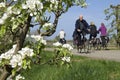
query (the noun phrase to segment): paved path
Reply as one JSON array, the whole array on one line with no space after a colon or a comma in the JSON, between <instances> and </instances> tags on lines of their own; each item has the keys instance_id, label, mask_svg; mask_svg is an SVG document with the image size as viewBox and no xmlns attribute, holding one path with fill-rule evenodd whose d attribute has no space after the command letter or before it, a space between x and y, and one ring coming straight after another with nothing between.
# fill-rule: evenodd
<instances>
[{"instance_id":1,"label":"paved path","mask_svg":"<svg viewBox=\"0 0 120 80\"><path fill-rule=\"evenodd\" d=\"M78 53L76 49L73 49L72 52L75 56L76 55L84 56L96 59L100 59L109 60L116 61L120 62L120 50L94 50L89 53L85 54L87 53ZM54 49L50 48L47 48L46 50L50 50L50 51Z\"/></svg>"},{"instance_id":2,"label":"paved path","mask_svg":"<svg viewBox=\"0 0 120 80\"><path fill-rule=\"evenodd\" d=\"M96 50L92 51L90 52L92 53L86 53L88 54L84 53L78 53L76 49L73 49L72 52L73 54L78 55L89 57L97 59L103 59L108 60L119 61L120 63L120 50L100 50L98 51L99 50L94 51Z\"/></svg>"}]
</instances>

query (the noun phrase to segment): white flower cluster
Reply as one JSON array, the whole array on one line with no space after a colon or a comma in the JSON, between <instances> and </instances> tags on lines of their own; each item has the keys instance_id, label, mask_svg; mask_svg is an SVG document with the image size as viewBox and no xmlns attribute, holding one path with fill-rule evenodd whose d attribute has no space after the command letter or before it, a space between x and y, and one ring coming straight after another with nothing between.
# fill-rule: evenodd
<instances>
[{"instance_id":1,"label":"white flower cluster","mask_svg":"<svg viewBox=\"0 0 120 80\"><path fill-rule=\"evenodd\" d=\"M4 13L2 17L0 19L0 24L4 24L4 22L8 17L9 15L6 13Z\"/></svg>"},{"instance_id":2,"label":"white flower cluster","mask_svg":"<svg viewBox=\"0 0 120 80\"><path fill-rule=\"evenodd\" d=\"M53 43L53 45L60 48L65 48L65 49L60 49L60 51L62 50L62 53L63 53L64 57L63 56L61 58L62 61L64 61L64 62L70 62L70 57L67 57L70 54L70 50L73 49L72 46L70 46L70 44L63 44L63 45L60 43L59 42ZM66 51L65 49L67 49ZM63 50L65 50L64 52ZM59 50L59 49L58 50ZM61 52L60 52L61 53ZM68 55L67 55L68 54ZM67 56L66 55L67 55Z\"/></svg>"},{"instance_id":3,"label":"white flower cluster","mask_svg":"<svg viewBox=\"0 0 120 80\"><path fill-rule=\"evenodd\" d=\"M89 4L85 3L81 5L83 7L87 7L88 5Z\"/></svg>"},{"instance_id":4,"label":"white flower cluster","mask_svg":"<svg viewBox=\"0 0 120 80\"><path fill-rule=\"evenodd\" d=\"M33 51L34 50L26 47L25 48L21 48L23 49L17 52L20 54L17 54L13 55L11 59L9 64L14 68L18 66L20 66L21 67L23 62L23 58L24 59L27 57L32 57L34 55Z\"/></svg>"},{"instance_id":5,"label":"white flower cluster","mask_svg":"<svg viewBox=\"0 0 120 80\"><path fill-rule=\"evenodd\" d=\"M7 51L7 52L0 55L0 63L3 59L10 60L14 53L16 46L17 45L13 45L13 48Z\"/></svg>"},{"instance_id":6,"label":"white flower cluster","mask_svg":"<svg viewBox=\"0 0 120 80\"><path fill-rule=\"evenodd\" d=\"M5 3L3 2L0 3L0 8L3 7L5 7Z\"/></svg>"},{"instance_id":7,"label":"white flower cluster","mask_svg":"<svg viewBox=\"0 0 120 80\"><path fill-rule=\"evenodd\" d=\"M13 0L16 1L18 0Z\"/></svg>"},{"instance_id":8,"label":"white flower cluster","mask_svg":"<svg viewBox=\"0 0 120 80\"><path fill-rule=\"evenodd\" d=\"M60 46L64 47L62 48L67 48L68 50L72 50L74 48L69 44L64 44L62 45L61 43L57 42L52 44L57 47Z\"/></svg>"},{"instance_id":9,"label":"white flower cluster","mask_svg":"<svg viewBox=\"0 0 120 80\"><path fill-rule=\"evenodd\" d=\"M24 77L19 74L20 75L17 75L15 80L17 80L26 79Z\"/></svg>"},{"instance_id":10,"label":"white flower cluster","mask_svg":"<svg viewBox=\"0 0 120 80\"><path fill-rule=\"evenodd\" d=\"M17 52L22 55L23 58L25 58L25 56L30 56L31 57L34 55L33 51L34 50L27 47L23 48L19 51Z\"/></svg>"},{"instance_id":11,"label":"white flower cluster","mask_svg":"<svg viewBox=\"0 0 120 80\"><path fill-rule=\"evenodd\" d=\"M26 3L24 4L22 4L22 8L25 9L30 9L31 11L30 12L30 16L36 15L38 13L35 11L40 10L44 9L43 8L43 3L39 1L41 0L26 0Z\"/></svg>"},{"instance_id":12,"label":"white flower cluster","mask_svg":"<svg viewBox=\"0 0 120 80\"><path fill-rule=\"evenodd\" d=\"M14 56L14 50L15 52L16 45L13 45L13 48L8 51L7 52L0 55L0 63L2 63L2 60L9 60L10 61L9 65L10 65L14 68L18 66L22 66L22 62L24 58L25 59L27 57L32 57L34 55L33 51L34 50L29 48L25 47L27 48L21 48L23 49L17 52L20 54L15 54Z\"/></svg>"},{"instance_id":13,"label":"white flower cluster","mask_svg":"<svg viewBox=\"0 0 120 80\"><path fill-rule=\"evenodd\" d=\"M63 57L62 60L66 62L70 62L70 57Z\"/></svg>"},{"instance_id":14,"label":"white flower cluster","mask_svg":"<svg viewBox=\"0 0 120 80\"><path fill-rule=\"evenodd\" d=\"M69 44L63 44L62 48L63 47L69 49L67 50L72 50L74 48Z\"/></svg>"},{"instance_id":15,"label":"white flower cluster","mask_svg":"<svg viewBox=\"0 0 120 80\"><path fill-rule=\"evenodd\" d=\"M53 27L53 24L51 23L45 23L43 26L43 28L49 27Z\"/></svg>"},{"instance_id":16,"label":"white flower cluster","mask_svg":"<svg viewBox=\"0 0 120 80\"><path fill-rule=\"evenodd\" d=\"M17 8L13 8L12 11L13 14L20 14L21 12L21 10Z\"/></svg>"},{"instance_id":17,"label":"white flower cluster","mask_svg":"<svg viewBox=\"0 0 120 80\"><path fill-rule=\"evenodd\" d=\"M41 35L27 35L26 40L31 42L36 43L37 41L41 41L42 44L46 45L47 44L46 39L45 41Z\"/></svg>"},{"instance_id":18,"label":"white flower cluster","mask_svg":"<svg viewBox=\"0 0 120 80\"><path fill-rule=\"evenodd\" d=\"M40 0L26 0L26 4L28 7L29 8L32 10L36 9L36 5L37 6L39 10L43 9L43 3L40 2Z\"/></svg>"},{"instance_id":19,"label":"white flower cluster","mask_svg":"<svg viewBox=\"0 0 120 80\"><path fill-rule=\"evenodd\" d=\"M51 0L49 1L53 4L50 4L50 8L53 9L57 9L58 5L58 1L56 0Z\"/></svg>"},{"instance_id":20,"label":"white flower cluster","mask_svg":"<svg viewBox=\"0 0 120 80\"><path fill-rule=\"evenodd\" d=\"M26 0L26 1L25 5L23 2L22 7L23 9L27 9L29 10L25 12L31 13L30 14L31 16L36 15L37 15L37 11L36 13L37 10L42 10L43 8L43 4L44 3L40 2L40 0ZM22 11L18 8L14 7L14 4L13 6L9 6L6 10L4 14L1 16L0 20L0 24L4 24L4 21L12 14L20 14L21 12ZM3 2L0 3L0 8L3 7L5 7L5 3ZM16 1L18 0L13 0Z\"/></svg>"},{"instance_id":21,"label":"white flower cluster","mask_svg":"<svg viewBox=\"0 0 120 80\"><path fill-rule=\"evenodd\" d=\"M11 65L13 69L14 68L18 66L22 66L22 56L19 54L15 54L17 55L13 55L11 59L10 60L9 66L10 65Z\"/></svg>"},{"instance_id":22,"label":"white flower cluster","mask_svg":"<svg viewBox=\"0 0 120 80\"><path fill-rule=\"evenodd\" d=\"M9 6L5 12L0 19L0 24L4 24L4 21L9 17L10 17L11 14L17 14L17 15L21 13L21 10L16 8L12 8L15 6Z\"/></svg>"},{"instance_id":23,"label":"white flower cluster","mask_svg":"<svg viewBox=\"0 0 120 80\"><path fill-rule=\"evenodd\" d=\"M58 42L52 44L57 47L59 46L62 46L62 44Z\"/></svg>"}]
</instances>

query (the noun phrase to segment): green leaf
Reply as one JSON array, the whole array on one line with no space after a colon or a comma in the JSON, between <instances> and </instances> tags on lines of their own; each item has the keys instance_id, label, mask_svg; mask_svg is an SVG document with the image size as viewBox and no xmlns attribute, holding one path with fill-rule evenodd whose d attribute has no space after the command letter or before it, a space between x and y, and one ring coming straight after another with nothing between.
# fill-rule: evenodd
<instances>
[{"instance_id":1,"label":"green leaf","mask_svg":"<svg viewBox=\"0 0 120 80\"><path fill-rule=\"evenodd\" d=\"M25 58L23 61L23 69L26 69L27 67L26 68L27 62Z\"/></svg>"},{"instance_id":2,"label":"green leaf","mask_svg":"<svg viewBox=\"0 0 120 80\"><path fill-rule=\"evenodd\" d=\"M16 22L17 21L13 22L12 30L16 29L18 27L18 23Z\"/></svg>"},{"instance_id":3,"label":"green leaf","mask_svg":"<svg viewBox=\"0 0 120 80\"><path fill-rule=\"evenodd\" d=\"M1 26L0 31L0 37L1 37L5 34L6 30L6 26Z\"/></svg>"},{"instance_id":4,"label":"green leaf","mask_svg":"<svg viewBox=\"0 0 120 80\"><path fill-rule=\"evenodd\" d=\"M17 68L14 68L12 71L12 75L14 76L16 74Z\"/></svg>"},{"instance_id":5,"label":"green leaf","mask_svg":"<svg viewBox=\"0 0 120 80\"><path fill-rule=\"evenodd\" d=\"M64 64L64 60L63 62L62 60L60 65L62 66Z\"/></svg>"}]
</instances>

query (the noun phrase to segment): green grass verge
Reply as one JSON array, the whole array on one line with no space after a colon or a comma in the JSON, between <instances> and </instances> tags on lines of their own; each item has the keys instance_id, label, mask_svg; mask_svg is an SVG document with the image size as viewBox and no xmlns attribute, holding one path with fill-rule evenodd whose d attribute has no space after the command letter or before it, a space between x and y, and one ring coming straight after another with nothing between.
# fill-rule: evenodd
<instances>
[{"instance_id":1,"label":"green grass verge","mask_svg":"<svg viewBox=\"0 0 120 80\"><path fill-rule=\"evenodd\" d=\"M22 75L25 76L25 80L120 80L120 63L118 62L111 61L99 60L94 60L89 58L78 56L73 56L72 59L71 63L71 67L66 67L66 65L61 66L53 65L47 65L49 64L41 65L37 64L36 66L36 64L32 64L32 69L24 71L22 71ZM41 53L45 55L46 53L46 56L42 57L45 59L43 60L50 58L52 53L53 52L43 52L45 53Z\"/></svg>"}]
</instances>

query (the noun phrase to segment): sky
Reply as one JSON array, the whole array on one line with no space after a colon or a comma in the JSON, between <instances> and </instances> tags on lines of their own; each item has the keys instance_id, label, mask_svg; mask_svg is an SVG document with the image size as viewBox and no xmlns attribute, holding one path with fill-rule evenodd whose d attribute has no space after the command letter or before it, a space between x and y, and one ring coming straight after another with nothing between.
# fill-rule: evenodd
<instances>
[{"instance_id":1,"label":"sky","mask_svg":"<svg viewBox=\"0 0 120 80\"><path fill-rule=\"evenodd\" d=\"M101 22L103 22L106 24L104 25L108 25L109 23L109 21L106 21L105 18L104 10L110 7L111 4L115 6L119 4L120 4L120 0L86 0L86 1L88 5L88 7L86 8L82 8L79 6L80 7L76 6L72 7L67 11L69 12L64 13L59 20L58 25L56 31L52 36L47 38L48 39L54 39L58 34L61 29L65 29L64 30L66 34L66 40L72 40L72 35L75 28L75 24L76 20L80 17L78 16L82 14L84 19L88 22L89 25L91 21L93 21L97 27L97 30L100 26ZM110 27L111 26L105 26L109 29Z\"/></svg>"}]
</instances>

